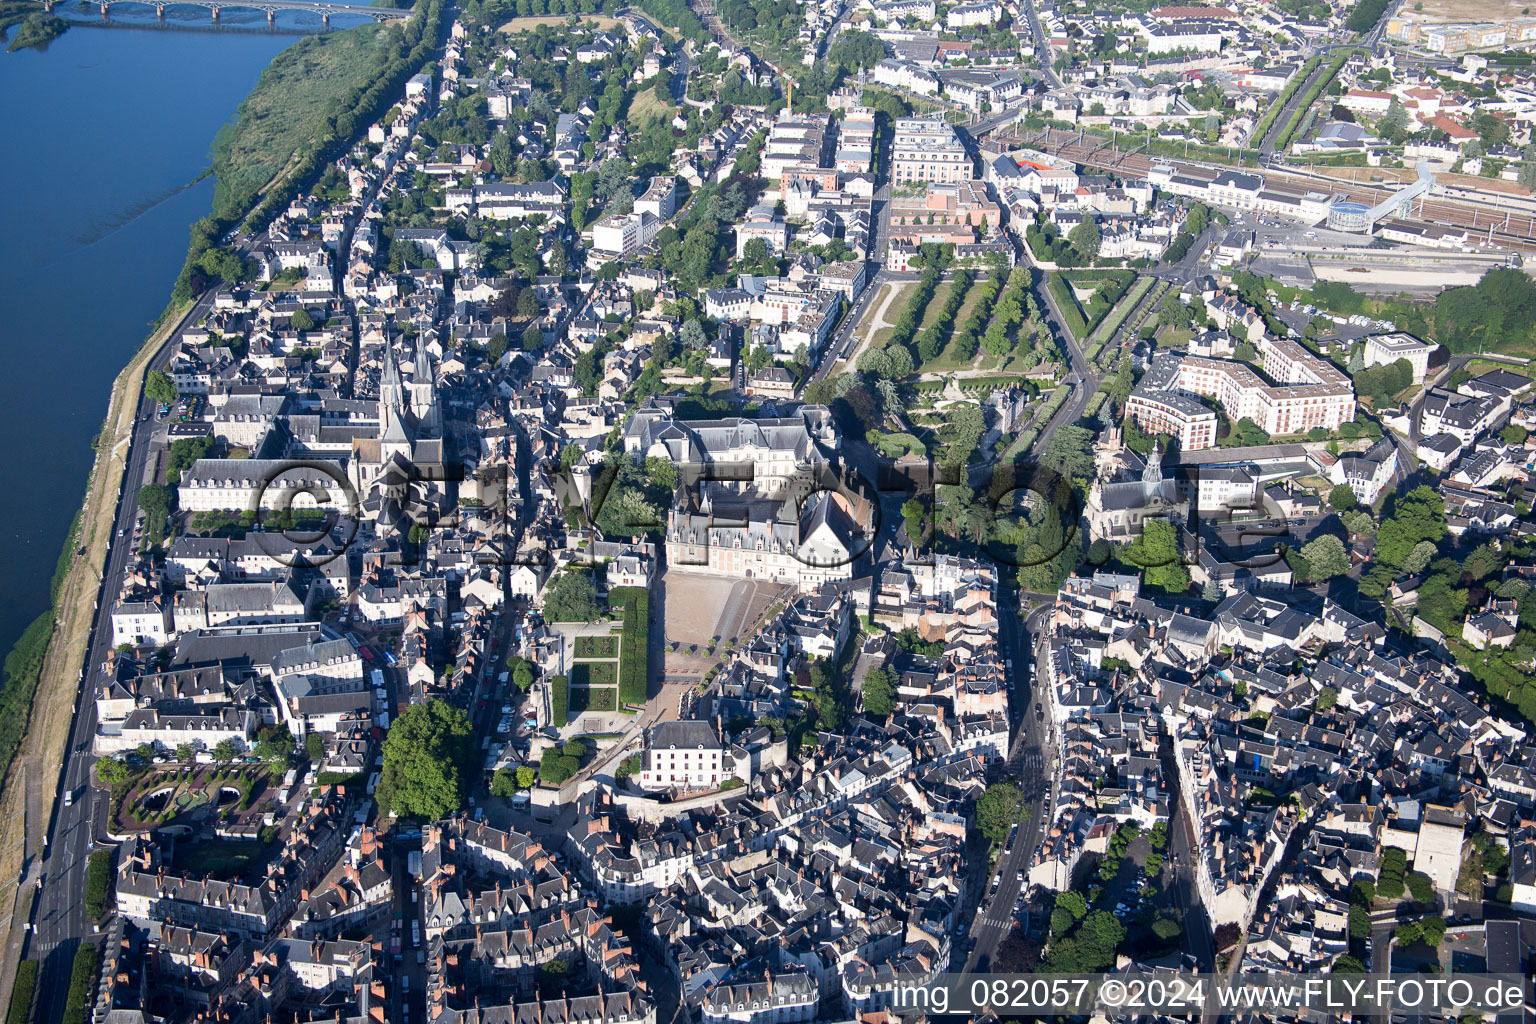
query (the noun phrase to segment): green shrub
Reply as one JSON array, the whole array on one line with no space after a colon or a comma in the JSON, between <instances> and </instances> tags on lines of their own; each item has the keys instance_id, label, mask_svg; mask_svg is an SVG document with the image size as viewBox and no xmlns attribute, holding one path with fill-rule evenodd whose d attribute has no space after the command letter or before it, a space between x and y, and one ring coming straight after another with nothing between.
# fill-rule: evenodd
<instances>
[{"instance_id":1,"label":"green shrub","mask_svg":"<svg viewBox=\"0 0 1536 1024\"><path fill-rule=\"evenodd\" d=\"M85 1024L88 1011L93 1002L94 990L100 963L99 951L91 943L83 942L78 946L74 959L70 983L66 998L62 1019L63 1024Z\"/></svg>"},{"instance_id":2,"label":"green shrub","mask_svg":"<svg viewBox=\"0 0 1536 1024\"><path fill-rule=\"evenodd\" d=\"M560 728L567 724L569 709L569 684L568 679L564 674L552 676L550 680L551 696L551 713L553 727Z\"/></svg>"},{"instance_id":3,"label":"green shrub","mask_svg":"<svg viewBox=\"0 0 1536 1024\"><path fill-rule=\"evenodd\" d=\"M93 919L99 919L105 911L112 872L110 852L98 851L90 855L87 868L84 898L84 907L88 916Z\"/></svg>"},{"instance_id":4,"label":"green shrub","mask_svg":"<svg viewBox=\"0 0 1536 1024\"><path fill-rule=\"evenodd\" d=\"M26 1024L30 1016L35 993L39 966L36 960L24 960L19 964L13 987L8 1015L8 1024Z\"/></svg>"}]
</instances>

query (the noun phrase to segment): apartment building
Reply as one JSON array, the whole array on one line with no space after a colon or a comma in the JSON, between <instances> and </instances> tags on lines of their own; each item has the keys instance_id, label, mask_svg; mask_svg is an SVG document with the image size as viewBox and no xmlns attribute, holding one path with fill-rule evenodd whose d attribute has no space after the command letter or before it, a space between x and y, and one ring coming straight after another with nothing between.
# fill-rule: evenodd
<instances>
[{"instance_id":1,"label":"apartment building","mask_svg":"<svg viewBox=\"0 0 1536 1024\"><path fill-rule=\"evenodd\" d=\"M971 180L972 174L970 159L952 126L940 119L903 118L896 121L892 152L893 181L898 184L914 182L938 182L951 183Z\"/></svg>"}]
</instances>

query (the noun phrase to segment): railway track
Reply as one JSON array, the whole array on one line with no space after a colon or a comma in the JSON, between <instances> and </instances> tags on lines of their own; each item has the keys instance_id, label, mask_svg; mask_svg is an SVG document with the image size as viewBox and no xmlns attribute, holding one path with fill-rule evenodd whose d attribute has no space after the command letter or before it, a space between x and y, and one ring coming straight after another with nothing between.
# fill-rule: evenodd
<instances>
[{"instance_id":1,"label":"railway track","mask_svg":"<svg viewBox=\"0 0 1536 1024\"><path fill-rule=\"evenodd\" d=\"M1427 222L1480 233L1480 243L1527 255L1536 255L1536 215L1515 213L1511 210L1443 199L1427 199L1418 204L1418 218ZM1039 149L1088 167L1139 174L1146 174L1157 163L1180 162L1150 156L1136 150L1123 150L1098 136L1083 136L1051 129L1041 132L996 136L997 141ZM1261 171L1241 169L1243 173L1262 173L1267 181L1295 193L1326 189L1372 207L1390 195L1388 189L1309 177L1270 167ZM1188 161L1194 166L1209 166L1194 161Z\"/></svg>"}]
</instances>

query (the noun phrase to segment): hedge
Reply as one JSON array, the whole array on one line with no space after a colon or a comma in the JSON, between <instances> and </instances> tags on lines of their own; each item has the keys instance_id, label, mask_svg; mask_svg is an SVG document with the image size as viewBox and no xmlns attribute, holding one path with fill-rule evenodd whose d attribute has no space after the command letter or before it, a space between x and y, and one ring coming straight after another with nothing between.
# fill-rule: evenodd
<instances>
[{"instance_id":1,"label":"hedge","mask_svg":"<svg viewBox=\"0 0 1536 1024\"><path fill-rule=\"evenodd\" d=\"M1264 116L1259 122L1249 141L1260 146L1273 122L1295 93L1321 62L1322 57L1314 57L1309 59L1278 93Z\"/></svg>"},{"instance_id":2,"label":"hedge","mask_svg":"<svg viewBox=\"0 0 1536 1024\"><path fill-rule=\"evenodd\" d=\"M62 1018L62 1024L85 1024L88 1012L94 1002L94 991L100 964L100 954L95 946L87 942L82 942L77 949Z\"/></svg>"},{"instance_id":3,"label":"hedge","mask_svg":"<svg viewBox=\"0 0 1536 1024\"><path fill-rule=\"evenodd\" d=\"M1333 59L1324 73L1307 91L1297 109L1287 123L1277 140L1274 148L1276 152L1283 152L1288 148L1303 120L1319 97L1332 81L1346 60L1357 51L1347 50L1342 52Z\"/></svg>"},{"instance_id":4,"label":"hedge","mask_svg":"<svg viewBox=\"0 0 1536 1024\"><path fill-rule=\"evenodd\" d=\"M8 1024L26 1024L30 1016L36 987L39 965L36 960L24 960L19 964L13 988L8 1015Z\"/></svg>"},{"instance_id":5,"label":"hedge","mask_svg":"<svg viewBox=\"0 0 1536 1024\"><path fill-rule=\"evenodd\" d=\"M550 680L551 694L551 708L552 724L556 729L565 726L568 720L569 696L569 686L567 676L563 675L553 675Z\"/></svg>"},{"instance_id":6,"label":"hedge","mask_svg":"<svg viewBox=\"0 0 1536 1024\"><path fill-rule=\"evenodd\" d=\"M1094 329L1125 295L1128 285L1138 276L1131 270L1087 270L1083 271L1053 271L1049 277L1049 286L1068 328L1079 342L1085 341ZM1069 281L1113 281L1115 286L1104 302L1091 301L1085 310L1077 301Z\"/></svg>"},{"instance_id":7,"label":"hedge","mask_svg":"<svg viewBox=\"0 0 1536 1024\"><path fill-rule=\"evenodd\" d=\"M90 855L87 867L84 900L84 907L88 916L93 919L99 919L105 911L112 874L111 855L105 851L97 851Z\"/></svg>"},{"instance_id":8,"label":"hedge","mask_svg":"<svg viewBox=\"0 0 1536 1024\"><path fill-rule=\"evenodd\" d=\"M619 676L619 709L633 714L630 708L643 706L647 699L648 644L649 636L649 592L643 588L622 587L611 590L609 594L610 608L621 608L623 612L623 626L621 634L621 654Z\"/></svg>"}]
</instances>

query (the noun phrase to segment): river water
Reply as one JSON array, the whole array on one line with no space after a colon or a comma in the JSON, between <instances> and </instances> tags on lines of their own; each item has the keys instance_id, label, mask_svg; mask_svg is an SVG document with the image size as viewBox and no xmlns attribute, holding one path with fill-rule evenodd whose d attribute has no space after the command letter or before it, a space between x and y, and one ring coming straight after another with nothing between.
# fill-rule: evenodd
<instances>
[{"instance_id":1,"label":"river water","mask_svg":"<svg viewBox=\"0 0 1536 1024\"><path fill-rule=\"evenodd\" d=\"M0 474L7 496L0 504L0 652L8 651L25 626L48 606L48 584L92 465L91 441L102 425L112 382L165 305L185 254L189 225L211 209L213 181L189 184L206 170L211 140L256 82L263 68L307 28L319 28L319 16L285 11L273 33L259 11L224 11L216 31L203 7L171 8L159 26L151 9L114 8L112 26L77 24L41 52L0 53L0 147L0 331ZM99 19L99 13L58 7L68 20ZM338 29L359 19L335 18Z\"/></svg>"}]
</instances>

